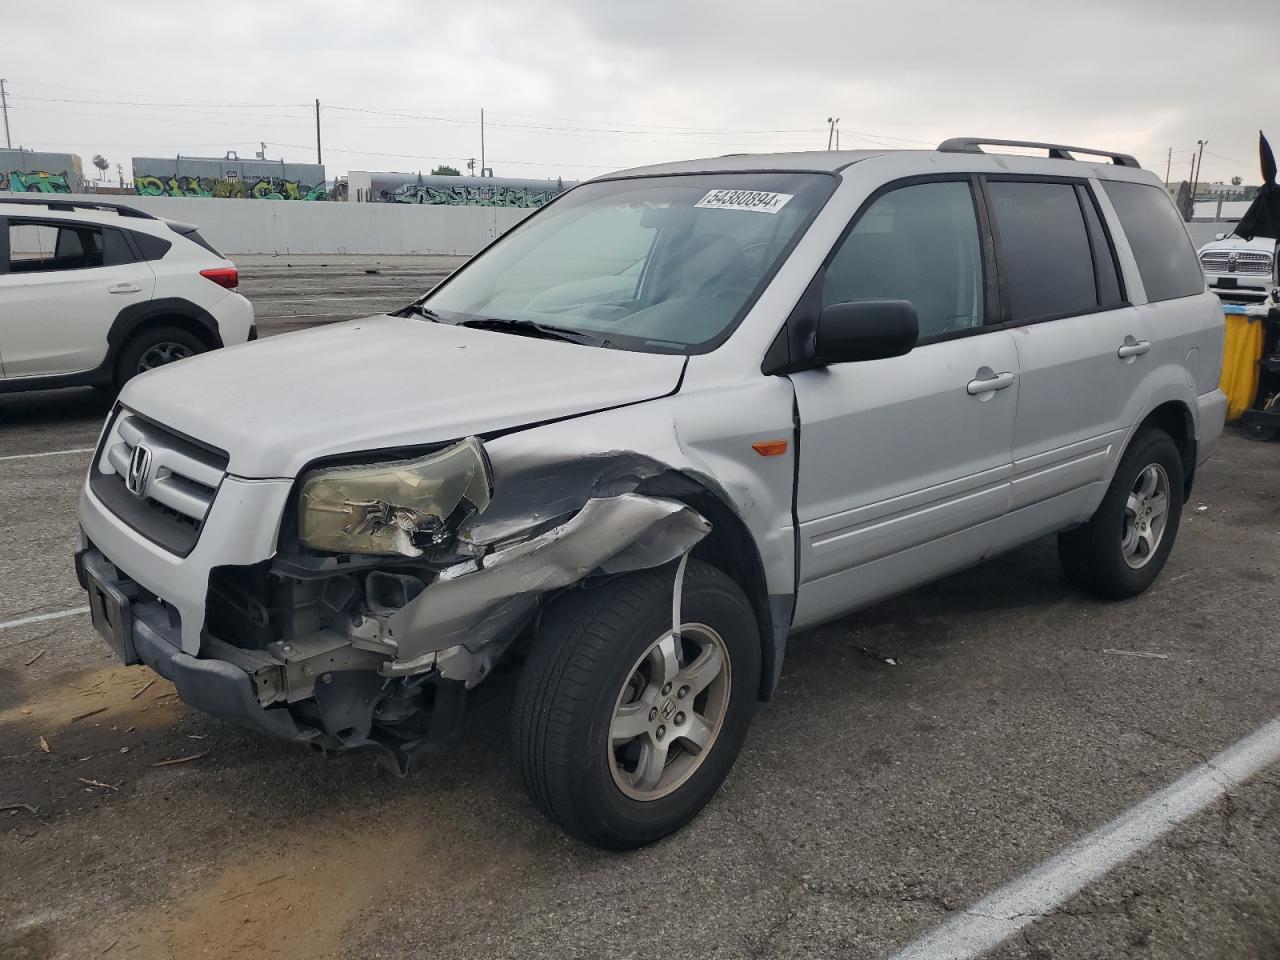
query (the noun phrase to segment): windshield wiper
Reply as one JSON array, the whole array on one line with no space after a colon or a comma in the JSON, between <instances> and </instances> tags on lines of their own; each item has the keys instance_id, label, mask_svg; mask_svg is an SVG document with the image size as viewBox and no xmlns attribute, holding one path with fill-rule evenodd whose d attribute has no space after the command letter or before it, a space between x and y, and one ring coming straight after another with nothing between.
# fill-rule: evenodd
<instances>
[{"instance_id":1,"label":"windshield wiper","mask_svg":"<svg viewBox=\"0 0 1280 960\"><path fill-rule=\"evenodd\" d=\"M519 319L487 318L475 318L462 321L457 324L462 327L495 331L596 346L607 346L607 340L576 330Z\"/></svg>"},{"instance_id":2,"label":"windshield wiper","mask_svg":"<svg viewBox=\"0 0 1280 960\"><path fill-rule=\"evenodd\" d=\"M401 315L415 314L435 322L445 322L441 316L421 303L414 302L397 312Z\"/></svg>"}]
</instances>

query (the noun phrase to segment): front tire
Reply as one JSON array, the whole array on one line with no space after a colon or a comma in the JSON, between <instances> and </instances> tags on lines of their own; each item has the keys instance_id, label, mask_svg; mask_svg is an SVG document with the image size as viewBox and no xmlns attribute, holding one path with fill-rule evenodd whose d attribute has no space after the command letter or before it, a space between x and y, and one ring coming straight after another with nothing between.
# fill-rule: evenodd
<instances>
[{"instance_id":1,"label":"front tire","mask_svg":"<svg viewBox=\"0 0 1280 960\"><path fill-rule=\"evenodd\" d=\"M1058 553L1067 578L1081 588L1105 599L1124 599L1148 590L1165 565L1179 528L1184 486L1182 456L1170 435L1156 428L1141 428L1123 455L1110 487L1092 518L1083 526L1058 535Z\"/></svg>"},{"instance_id":2,"label":"front tire","mask_svg":"<svg viewBox=\"0 0 1280 960\"><path fill-rule=\"evenodd\" d=\"M754 712L760 678L760 636L748 598L728 576L708 564L691 559L685 574L679 643L671 633L673 574L671 566L617 578L599 587L567 593L547 610L522 674L513 707L513 739L527 791L541 809L571 835L601 847L620 850L646 845L680 828L702 810L727 775L743 743Z\"/></svg>"}]
</instances>

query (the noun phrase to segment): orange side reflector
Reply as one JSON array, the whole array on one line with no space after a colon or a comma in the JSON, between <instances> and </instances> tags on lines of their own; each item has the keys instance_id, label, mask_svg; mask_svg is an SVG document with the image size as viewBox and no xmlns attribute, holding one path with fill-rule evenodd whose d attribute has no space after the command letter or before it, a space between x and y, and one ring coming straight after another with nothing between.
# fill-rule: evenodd
<instances>
[{"instance_id":1,"label":"orange side reflector","mask_svg":"<svg viewBox=\"0 0 1280 960\"><path fill-rule=\"evenodd\" d=\"M753 449L762 456L778 456L786 453L788 448L788 440L784 439L777 439L773 440L760 441L752 444Z\"/></svg>"}]
</instances>

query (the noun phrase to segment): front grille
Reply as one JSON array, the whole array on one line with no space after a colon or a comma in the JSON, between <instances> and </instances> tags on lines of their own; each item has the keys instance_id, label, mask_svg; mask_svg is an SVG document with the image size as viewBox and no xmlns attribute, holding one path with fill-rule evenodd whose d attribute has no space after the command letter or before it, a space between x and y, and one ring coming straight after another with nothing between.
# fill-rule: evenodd
<instances>
[{"instance_id":1,"label":"front grille","mask_svg":"<svg viewBox=\"0 0 1280 960\"><path fill-rule=\"evenodd\" d=\"M181 556L189 555L198 540L200 531L228 466L227 454L189 440L122 408L113 419L100 446L90 478L90 487L114 514L150 540Z\"/></svg>"},{"instance_id":2,"label":"front grille","mask_svg":"<svg viewBox=\"0 0 1280 960\"><path fill-rule=\"evenodd\" d=\"M1203 252L1200 258L1203 269L1207 272L1216 273L1232 273L1257 276L1270 276L1273 269L1273 257L1268 253L1256 251L1238 251L1216 250Z\"/></svg>"}]
</instances>

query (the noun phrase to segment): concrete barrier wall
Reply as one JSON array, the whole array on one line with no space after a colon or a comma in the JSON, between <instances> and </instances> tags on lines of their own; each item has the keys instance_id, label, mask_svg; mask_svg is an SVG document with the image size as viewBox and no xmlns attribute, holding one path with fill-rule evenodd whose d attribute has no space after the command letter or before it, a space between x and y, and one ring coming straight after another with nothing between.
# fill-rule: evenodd
<instances>
[{"instance_id":1,"label":"concrete barrier wall","mask_svg":"<svg viewBox=\"0 0 1280 960\"><path fill-rule=\"evenodd\" d=\"M208 242L226 254L444 254L471 255L534 211L516 208L354 203L128 196L99 197L78 195L65 198L116 201L165 218L196 224Z\"/></svg>"},{"instance_id":2,"label":"concrete barrier wall","mask_svg":"<svg viewBox=\"0 0 1280 960\"><path fill-rule=\"evenodd\" d=\"M382 203L322 202L128 196L103 197L79 194L73 198L115 200L162 217L196 224L209 242L226 254L442 254L471 255L533 212L533 209ZM1186 226L1197 248L1213 239L1218 232L1230 233L1235 222L1195 221Z\"/></svg>"},{"instance_id":3,"label":"concrete barrier wall","mask_svg":"<svg viewBox=\"0 0 1280 960\"><path fill-rule=\"evenodd\" d=\"M1187 229L1194 243L1198 249L1205 244L1215 240L1219 233L1230 235L1234 230L1238 222L1237 220L1224 220L1222 221L1194 221L1187 224Z\"/></svg>"}]
</instances>

